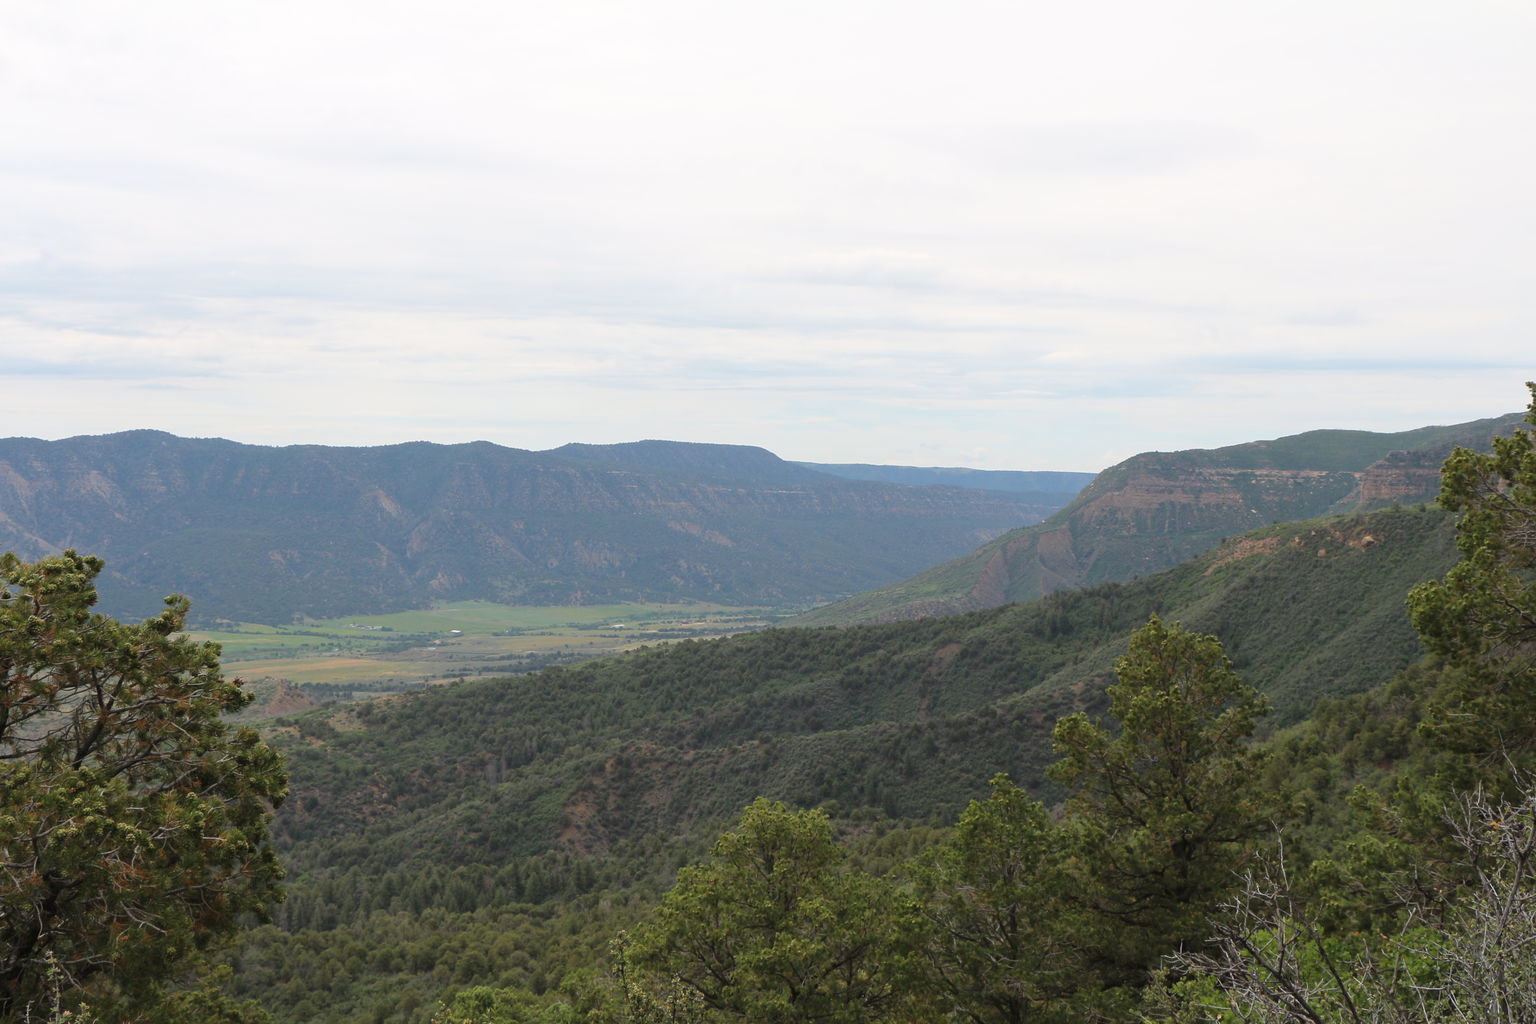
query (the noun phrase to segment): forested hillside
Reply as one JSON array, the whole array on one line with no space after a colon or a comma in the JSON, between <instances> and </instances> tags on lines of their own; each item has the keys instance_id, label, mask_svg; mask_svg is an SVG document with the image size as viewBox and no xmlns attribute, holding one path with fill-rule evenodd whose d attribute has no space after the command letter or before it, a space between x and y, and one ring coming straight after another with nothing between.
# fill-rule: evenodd
<instances>
[{"instance_id":1,"label":"forested hillside","mask_svg":"<svg viewBox=\"0 0 1536 1024\"><path fill-rule=\"evenodd\" d=\"M294 878L276 929L262 930L242 962L276 1006L359 1006L394 986L419 992L424 1021L434 983L494 979L526 986L602 956L597 902L612 908L614 922L640 907L738 811L758 796L831 809L845 821L903 844L927 842L909 823L949 821L1000 770L1031 791L1055 800L1063 790L1045 778L1055 720L1076 710L1103 711L1105 689L1127 638L1154 613L1221 636L1241 675L1269 696L1275 708L1266 728L1305 716L1321 697L1364 691L1422 656L1401 604L1412 584L1446 571L1455 559L1449 515L1414 509L1267 528L1166 573L964 616L843 629L777 629L719 641L689 642L526 677L470 683L410 698L322 710L277 726L273 739L286 750L294 792L274 828ZM459 935L476 935L500 948L505 934L544 935L546 927L583 933L537 955L522 938L517 969L490 959L480 974L463 965L481 961ZM361 962L403 965L320 985L309 966L321 949Z\"/></svg>"},{"instance_id":2,"label":"forested hillside","mask_svg":"<svg viewBox=\"0 0 1536 1024\"><path fill-rule=\"evenodd\" d=\"M1440 465L1455 444L1486 451L1490 438L1513 429L1521 420L1513 415L1446 427L1428 427L1399 433L1323 430L1210 450L1143 453L1102 472L1072 503L1042 523L1009 532L965 556L902 581L805 614L795 621L808 625L843 624L947 614L1033 599L1059 590L1134 577L1168 568L1211 548L1222 539L1271 523L1430 501L1438 494Z\"/></svg>"},{"instance_id":3,"label":"forested hillside","mask_svg":"<svg viewBox=\"0 0 1536 1024\"><path fill-rule=\"evenodd\" d=\"M408 444L369 448L302 446L273 448L136 431L55 441L0 439L0 547L30 559L72 547L106 558L102 607L124 616L151 615L167 593L187 594L198 616L283 624L300 615L320 617L424 608L436 601L472 599L527 605L702 601L741 605L802 606L897 580L1061 507L1070 495L1021 495L957 487L916 487L844 479L790 464L759 448L652 441L610 446L570 445L544 453L478 443L458 445Z\"/></svg>"}]
</instances>

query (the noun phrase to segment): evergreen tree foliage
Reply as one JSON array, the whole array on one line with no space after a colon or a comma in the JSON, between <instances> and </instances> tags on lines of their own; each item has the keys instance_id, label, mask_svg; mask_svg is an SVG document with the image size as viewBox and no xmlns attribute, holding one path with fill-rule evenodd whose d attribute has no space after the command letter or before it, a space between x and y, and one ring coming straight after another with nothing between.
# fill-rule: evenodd
<instances>
[{"instance_id":1,"label":"evergreen tree foliage","mask_svg":"<svg viewBox=\"0 0 1536 1024\"><path fill-rule=\"evenodd\" d=\"M1228 889L1254 838L1269 825L1259 776L1265 754L1247 742L1266 706L1265 698L1239 680L1216 637L1192 633L1154 617L1130 639L1129 652L1116 663L1117 683L1107 688L1118 735L1079 712L1057 722L1054 748L1063 757L1051 770L1052 777L1076 790L1068 804L1076 854L1077 892L1099 918L1107 981L1134 984L1161 954L1204 937L1206 917Z\"/></svg>"},{"instance_id":2,"label":"evergreen tree foliage","mask_svg":"<svg viewBox=\"0 0 1536 1024\"><path fill-rule=\"evenodd\" d=\"M158 617L134 626L91 613L101 560L70 552L27 565L8 553L0 558L0 933L0 1020L24 1019L45 1007L50 971L63 989L116 1020L170 1019L153 1008L164 983L212 940L235 930L242 915L261 912L277 895L281 871L265 843L272 810L284 796L287 781L281 761L251 730L230 728L220 717L243 706L248 698L220 672L217 647L180 637L187 615L186 599L172 598Z\"/></svg>"},{"instance_id":3,"label":"evergreen tree foliage","mask_svg":"<svg viewBox=\"0 0 1536 1024\"><path fill-rule=\"evenodd\" d=\"M633 963L661 980L674 979L694 990L721 1018L776 1024L850 1024L907 1019L915 993L913 985L915 913L891 886L849 867L824 812L792 810L761 798L746 809L737 826L720 838L707 862L684 869L649 924L633 933Z\"/></svg>"},{"instance_id":4,"label":"evergreen tree foliage","mask_svg":"<svg viewBox=\"0 0 1536 1024\"><path fill-rule=\"evenodd\" d=\"M970 803L954 830L918 870L918 884L929 929L925 948L936 985L955 1018L977 1024L1013 1024L1060 1019L1069 1011L1070 997L1079 986L1085 957L1081 945L1082 915L1065 894L1070 882L1060 832L1043 806L1001 774L993 778L990 797Z\"/></svg>"},{"instance_id":5,"label":"evergreen tree foliage","mask_svg":"<svg viewBox=\"0 0 1536 1024\"><path fill-rule=\"evenodd\" d=\"M1179 951L1171 961L1182 979L1153 993L1163 1018L1178 1024L1229 1022L1236 1024L1525 1024L1536 1017L1536 796L1528 788L1515 803L1492 803L1480 790L1460 796L1447 812L1448 826L1465 862L1474 867L1465 889L1424 892L1410 902L1396 928L1377 932L1339 931L1324 924L1317 905L1277 855L1248 875L1240 891L1225 905L1211 941L1202 948Z\"/></svg>"},{"instance_id":6,"label":"evergreen tree foliage","mask_svg":"<svg viewBox=\"0 0 1536 1024\"><path fill-rule=\"evenodd\" d=\"M496 988L489 986L474 986L461 991L433 1017L433 1024L554 1024L569 1013L569 1008L563 1004L556 1006L548 1006L531 992L519 989Z\"/></svg>"},{"instance_id":7,"label":"evergreen tree foliage","mask_svg":"<svg viewBox=\"0 0 1536 1024\"><path fill-rule=\"evenodd\" d=\"M1440 505L1459 513L1457 543L1462 560L1441 580L1416 587L1408 601L1413 621L1430 650L1455 669L1451 682L1433 704L1430 727L1451 748L1477 756L1484 766L1500 772L1509 758L1530 759L1536 739L1536 430L1524 429L1494 440L1491 454L1457 448L1444 464ZM1530 383L1532 400L1525 420L1536 428L1536 383Z\"/></svg>"}]
</instances>

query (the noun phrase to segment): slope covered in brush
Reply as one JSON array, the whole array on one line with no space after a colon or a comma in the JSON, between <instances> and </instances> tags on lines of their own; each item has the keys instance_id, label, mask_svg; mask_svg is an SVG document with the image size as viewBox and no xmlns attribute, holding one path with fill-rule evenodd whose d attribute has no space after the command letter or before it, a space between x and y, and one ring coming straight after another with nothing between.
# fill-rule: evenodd
<instances>
[{"instance_id":1,"label":"slope covered in brush","mask_svg":"<svg viewBox=\"0 0 1536 1024\"><path fill-rule=\"evenodd\" d=\"M1390 511L1367 516L1271 528L1233 540L1206 556L1156 576L957 617L842 629L775 629L725 640L681 643L571 668L461 685L414 697L318 712L292 722L288 744L295 798L279 823L290 861L306 869L368 868L427 860L450 863L495 862L555 849L592 851L659 830L721 820L759 794L811 805L830 800L922 817L969 797L993 770L1007 770L1024 783L1039 784L1051 721L1064 710L1093 705L1127 634L1154 613L1222 636L1240 672L1273 700L1279 722L1302 717L1318 698L1362 691L1414 660L1421 651L1401 607L1411 585L1444 570L1453 558L1447 518L1438 512Z\"/></svg>"},{"instance_id":2,"label":"slope covered in brush","mask_svg":"<svg viewBox=\"0 0 1536 1024\"><path fill-rule=\"evenodd\" d=\"M404 991L429 1001L454 982L483 978L538 988L539 978L600 960L603 945L744 806L760 795L831 809L848 822L947 821L1000 770L1049 799L1059 794L1045 779L1054 722L1074 710L1101 711L1115 660L1151 613L1221 637L1243 677L1268 694L1276 709L1269 725L1302 719L1318 700L1367 690L1416 660L1422 652L1402 607L1411 585L1444 572L1455 559L1448 515L1436 511L1393 510L1263 529L1162 574L960 616L839 629L777 629L715 641L691 641L530 676L465 683L414 696L318 710L279 722L269 733L285 751L294 789L275 826L290 873L289 900L240 957L243 989L306 1019L338 1006L398 1005ZM907 855L928 833L917 827L870 851L876 862Z\"/></svg>"},{"instance_id":3,"label":"slope covered in brush","mask_svg":"<svg viewBox=\"0 0 1536 1024\"><path fill-rule=\"evenodd\" d=\"M1446 427L1428 427L1399 433L1323 430L1211 450L1140 454L1103 472L1072 503L1042 523L1011 531L968 554L901 582L809 612L794 621L808 625L887 621L980 609L1100 582L1125 580L1166 569L1213 547L1224 539L1269 524L1433 500L1438 491L1440 465L1455 444L1485 450L1491 438L1519 424L1518 414Z\"/></svg>"}]
</instances>

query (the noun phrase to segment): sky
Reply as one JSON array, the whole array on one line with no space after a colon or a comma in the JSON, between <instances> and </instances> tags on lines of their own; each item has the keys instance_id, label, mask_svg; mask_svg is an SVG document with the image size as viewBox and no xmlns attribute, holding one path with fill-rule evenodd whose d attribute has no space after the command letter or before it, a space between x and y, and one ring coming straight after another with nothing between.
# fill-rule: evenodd
<instances>
[{"instance_id":1,"label":"sky","mask_svg":"<svg viewBox=\"0 0 1536 1024\"><path fill-rule=\"evenodd\" d=\"M759 445L796 460L1095 471L1140 451L1216 446L1328 427L1399 430L1521 410L1536 369L1536 5L1526 0L1287 0L1087 0L526 2L349 0L0 0L0 369L6 436L59 437L144 428L263 444L495 443L529 449L652 438Z\"/></svg>"}]
</instances>

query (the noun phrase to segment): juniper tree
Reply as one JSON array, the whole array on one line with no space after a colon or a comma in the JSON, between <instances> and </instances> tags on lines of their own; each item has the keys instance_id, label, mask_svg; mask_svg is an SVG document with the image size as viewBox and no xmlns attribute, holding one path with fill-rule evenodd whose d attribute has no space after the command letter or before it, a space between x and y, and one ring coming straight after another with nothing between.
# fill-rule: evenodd
<instances>
[{"instance_id":1,"label":"juniper tree","mask_svg":"<svg viewBox=\"0 0 1536 1024\"><path fill-rule=\"evenodd\" d=\"M157 1019L152 1006L164 982L212 940L233 931L246 913L259 913L278 893L280 870L266 843L271 812L286 792L281 759L250 730L227 725L222 716L249 701L238 684L221 675L216 645L194 642L182 635L189 605L172 597L158 617L129 625L92 612L102 560L69 552L28 565L9 553L0 557L0 1021L38 1015L51 983L74 995L88 990L92 1004L120 1020Z\"/></svg>"},{"instance_id":2,"label":"juniper tree","mask_svg":"<svg viewBox=\"0 0 1536 1024\"><path fill-rule=\"evenodd\" d=\"M1268 704L1260 694L1240 680L1216 637L1192 633L1154 618L1131 637L1128 653L1116 662L1118 682L1107 689L1117 733L1078 712L1057 722L1054 749L1062 756L1049 775L1075 791L1067 806L1076 854L1077 894L1098 919L1098 944L1108 983L1137 984L1161 954L1205 936L1207 915L1228 890L1252 840L1269 826L1258 775L1263 755L1246 742Z\"/></svg>"},{"instance_id":3,"label":"juniper tree","mask_svg":"<svg viewBox=\"0 0 1536 1024\"><path fill-rule=\"evenodd\" d=\"M1489 454L1458 447L1443 464L1440 506L1461 513L1456 527L1460 562L1441 581L1422 584L1411 593L1409 606L1415 627L1430 650L1449 666L1448 683L1432 702L1428 729L1447 746L1480 759L1484 781L1502 774L1510 761L1530 761L1536 739L1536 430L1518 429L1511 436L1494 438ZM1536 383L1532 383L1526 421L1536 428Z\"/></svg>"},{"instance_id":4,"label":"juniper tree","mask_svg":"<svg viewBox=\"0 0 1536 1024\"><path fill-rule=\"evenodd\" d=\"M667 984L681 984L697 992L705 1007L718 1017L770 1024L846 1024L911 1019L915 923L909 906L892 887L849 866L824 812L798 811L761 798L747 808L737 826L721 837L707 862L685 868L651 920L632 934L631 963Z\"/></svg>"}]
</instances>

